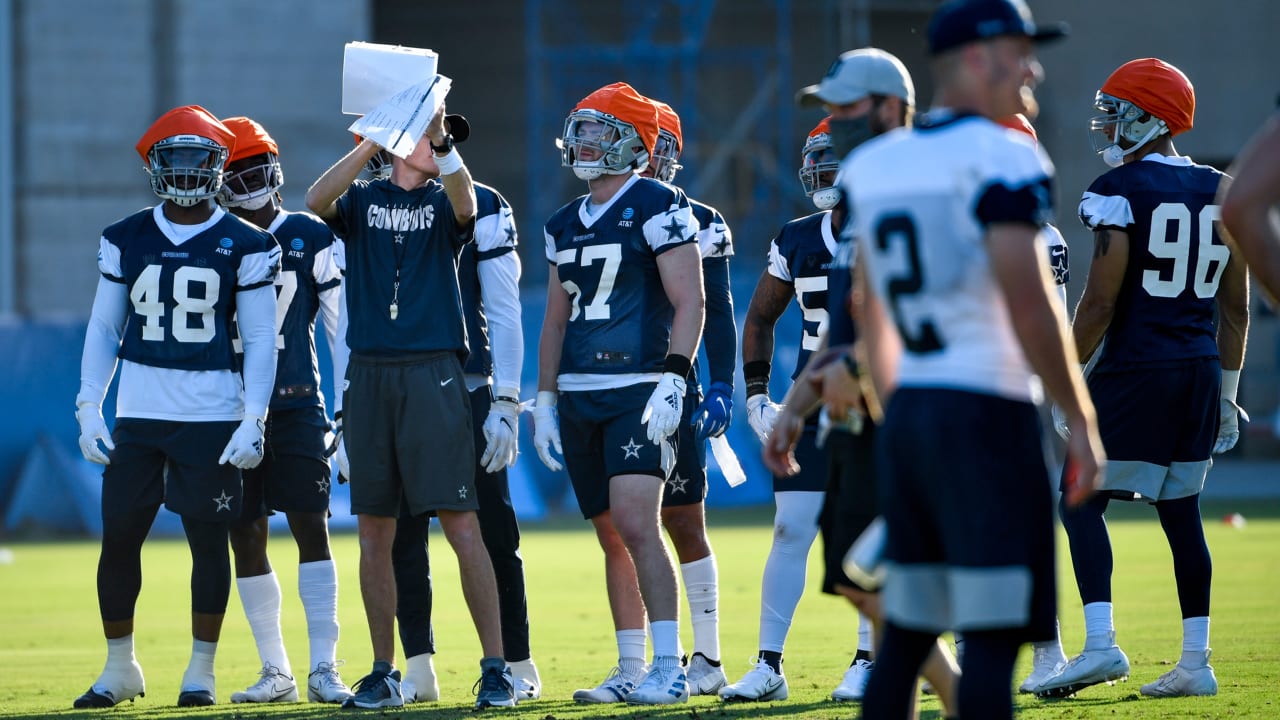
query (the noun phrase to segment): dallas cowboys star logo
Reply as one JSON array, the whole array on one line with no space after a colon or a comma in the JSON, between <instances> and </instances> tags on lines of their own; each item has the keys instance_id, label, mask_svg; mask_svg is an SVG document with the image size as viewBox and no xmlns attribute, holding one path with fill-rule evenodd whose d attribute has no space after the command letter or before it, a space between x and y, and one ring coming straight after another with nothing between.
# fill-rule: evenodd
<instances>
[{"instance_id":1,"label":"dallas cowboys star logo","mask_svg":"<svg viewBox=\"0 0 1280 720\"><path fill-rule=\"evenodd\" d=\"M320 479L316 480L318 487L318 492L322 494L328 493L330 489L331 482L328 476Z\"/></svg>"},{"instance_id":2,"label":"dallas cowboys star logo","mask_svg":"<svg viewBox=\"0 0 1280 720\"><path fill-rule=\"evenodd\" d=\"M624 459L633 458L639 459L639 450L642 446L635 443L633 436L632 438L629 438L629 443L620 447L624 452Z\"/></svg>"},{"instance_id":3,"label":"dallas cowboys star logo","mask_svg":"<svg viewBox=\"0 0 1280 720\"><path fill-rule=\"evenodd\" d=\"M716 255L724 255L730 244L725 229L721 227L714 230L715 233L720 236L720 239L712 243Z\"/></svg>"},{"instance_id":4,"label":"dallas cowboys star logo","mask_svg":"<svg viewBox=\"0 0 1280 720\"><path fill-rule=\"evenodd\" d=\"M668 233L668 240L680 240L684 239L685 225L680 223L673 213L670 224L661 227Z\"/></svg>"},{"instance_id":5,"label":"dallas cowboys star logo","mask_svg":"<svg viewBox=\"0 0 1280 720\"><path fill-rule=\"evenodd\" d=\"M460 486L458 490L458 497L460 501L466 500L467 496L467 488L464 486Z\"/></svg>"},{"instance_id":6,"label":"dallas cowboys star logo","mask_svg":"<svg viewBox=\"0 0 1280 720\"><path fill-rule=\"evenodd\" d=\"M211 499L216 503L216 512L220 512L224 510L230 511L230 501L232 497L227 495L224 488L219 496Z\"/></svg>"},{"instance_id":7,"label":"dallas cowboys star logo","mask_svg":"<svg viewBox=\"0 0 1280 720\"><path fill-rule=\"evenodd\" d=\"M402 244L404 240L405 235L399 233L394 236L394 240L396 244Z\"/></svg>"},{"instance_id":8,"label":"dallas cowboys star logo","mask_svg":"<svg viewBox=\"0 0 1280 720\"><path fill-rule=\"evenodd\" d=\"M679 493L687 493L686 486L689 479L682 477L677 473L666 481L667 486L669 487L672 494Z\"/></svg>"}]
</instances>

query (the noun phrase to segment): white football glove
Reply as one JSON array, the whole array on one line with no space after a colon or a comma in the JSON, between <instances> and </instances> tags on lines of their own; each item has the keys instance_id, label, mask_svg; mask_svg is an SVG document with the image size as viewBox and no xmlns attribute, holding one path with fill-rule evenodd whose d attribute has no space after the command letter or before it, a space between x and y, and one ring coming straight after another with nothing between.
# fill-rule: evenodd
<instances>
[{"instance_id":1,"label":"white football glove","mask_svg":"<svg viewBox=\"0 0 1280 720\"><path fill-rule=\"evenodd\" d=\"M562 469L562 465L551 452L552 448L563 456L560 433L556 411L557 394L553 391L539 391L533 413L535 428L534 442L539 458L550 471L558 471Z\"/></svg>"},{"instance_id":2,"label":"white football glove","mask_svg":"<svg viewBox=\"0 0 1280 720\"><path fill-rule=\"evenodd\" d=\"M345 441L343 429L343 413L339 411L335 413L334 420L331 426L331 432L326 439L326 449L324 454L326 458L332 457L338 466L339 474L338 480L340 484L348 481L350 477L349 462L345 446Z\"/></svg>"},{"instance_id":3,"label":"white football glove","mask_svg":"<svg viewBox=\"0 0 1280 720\"><path fill-rule=\"evenodd\" d=\"M518 422L519 404L506 400L495 400L481 429L487 443L480 462L488 473L494 473L514 463L518 452Z\"/></svg>"},{"instance_id":4,"label":"white football glove","mask_svg":"<svg viewBox=\"0 0 1280 720\"><path fill-rule=\"evenodd\" d=\"M748 421L750 426L756 434L761 444L766 444L776 422L777 417L783 406L772 402L766 393L758 393L748 398L747 402L748 412Z\"/></svg>"},{"instance_id":5,"label":"white football glove","mask_svg":"<svg viewBox=\"0 0 1280 720\"><path fill-rule=\"evenodd\" d=\"M1068 440L1070 436L1070 432L1065 414L1057 403L1052 403L1051 408L1051 417L1056 433L1064 440Z\"/></svg>"},{"instance_id":6,"label":"white football glove","mask_svg":"<svg viewBox=\"0 0 1280 720\"><path fill-rule=\"evenodd\" d=\"M1231 371L1223 370L1220 397L1220 417L1217 437L1212 452L1216 454L1221 454L1229 451L1234 448L1239 439L1239 422L1242 415L1247 422L1249 417L1236 402L1240 374L1239 370Z\"/></svg>"},{"instance_id":7,"label":"white football glove","mask_svg":"<svg viewBox=\"0 0 1280 720\"><path fill-rule=\"evenodd\" d=\"M234 432L231 438L219 459L219 464L229 463L242 470L256 468L262 460L265 427L264 418L253 416L246 416Z\"/></svg>"},{"instance_id":8,"label":"white football glove","mask_svg":"<svg viewBox=\"0 0 1280 720\"><path fill-rule=\"evenodd\" d=\"M664 372L649 399L641 417L641 422L647 425L647 435L650 442L658 444L677 430L683 416L683 400L687 387L685 379L674 373Z\"/></svg>"},{"instance_id":9,"label":"white football glove","mask_svg":"<svg viewBox=\"0 0 1280 720\"><path fill-rule=\"evenodd\" d=\"M99 406L89 402L80 404L77 408L76 415L80 427L79 446L85 459L91 462L108 466L110 460L107 454L102 451L103 446L109 452L115 449Z\"/></svg>"}]
</instances>

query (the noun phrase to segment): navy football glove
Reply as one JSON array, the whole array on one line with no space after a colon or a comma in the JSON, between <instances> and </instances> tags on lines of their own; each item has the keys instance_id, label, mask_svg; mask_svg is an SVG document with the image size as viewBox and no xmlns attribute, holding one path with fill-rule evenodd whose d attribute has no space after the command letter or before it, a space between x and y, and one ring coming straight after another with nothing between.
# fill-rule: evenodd
<instances>
[{"instance_id":1,"label":"navy football glove","mask_svg":"<svg viewBox=\"0 0 1280 720\"><path fill-rule=\"evenodd\" d=\"M732 386L723 382L712 383L706 396L702 402L694 411L692 422L696 440L701 442L711 437L717 437L724 434L730 426L733 406L732 393Z\"/></svg>"}]
</instances>

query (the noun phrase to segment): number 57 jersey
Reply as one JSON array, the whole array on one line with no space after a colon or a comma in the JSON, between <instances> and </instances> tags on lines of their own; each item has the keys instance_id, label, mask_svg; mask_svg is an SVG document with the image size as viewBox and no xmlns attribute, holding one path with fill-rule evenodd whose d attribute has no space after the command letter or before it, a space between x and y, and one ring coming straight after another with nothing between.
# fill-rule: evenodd
<instances>
[{"instance_id":1,"label":"number 57 jersey","mask_svg":"<svg viewBox=\"0 0 1280 720\"><path fill-rule=\"evenodd\" d=\"M990 225L1010 223L1042 228L1051 218L1051 162L1029 139L981 117L940 111L921 118L915 128L892 131L860 146L842 164L839 181L848 199L853 232L859 244L859 262L865 264L872 292L879 298L902 340L903 350L897 373L900 386L965 390L1021 401L1034 400L1032 374L1010 322L1007 304L992 272L986 233ZM1047 255L1043 233L1035 234L1037 259Z\"/></svg>"},{"instance_id":2,"label":"number 57 jersey","mask_svg":"<svg viewBox=\"0 0 1280 720\"><path fill-rule=\"evenodd\" d=\"M694 242L699 229L686 196L678 189L648 178L632 177L606 204L588 210L585 195L558 210L544 226L547 260L556 267L559 281L570 296L571 311L564 339L560 368L560 390L600 389L657 380L668 350L674 309L668 299L657 267L657 256L676 247Z\"/></svg>"}]
</instances>

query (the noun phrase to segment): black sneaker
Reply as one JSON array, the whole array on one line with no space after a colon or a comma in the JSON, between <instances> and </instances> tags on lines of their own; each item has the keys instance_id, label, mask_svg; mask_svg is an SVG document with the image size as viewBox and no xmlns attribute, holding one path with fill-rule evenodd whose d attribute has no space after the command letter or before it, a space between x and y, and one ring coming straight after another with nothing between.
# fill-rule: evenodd
<instances>
[{"instance_id":1,"label":"black sneaker","mask_svg":"<svg viewBox=\"0 0 1280 720\"><path fill-rule=\"evenodd\" d=\"M389 707L403 707L404 700L400 685L401 675L398 669L388 673L376 671L361 678L352 688L355 694L343 702L342 708L347 709L355 708L370 709Z\"/></svg>"},{"instance_id":2,"label":"black sneaker","mask_svg":"<svg viewBox=\"0 0 1280 720\"><path fill-rule=\"evenodd\" d=\"M177 702L177 707L196 707L211 706L216 704L216 699L211 691L205 690L189 690L180 692Z\"/></svg>"},{"instance_id":3,"label":"black sneaker","mask_svg":"<svg viewBox=\"0 0 1280 720\"><path fill-rule=\"evenodd\" d=\"M512 707L516 706L516 701L513 677L509 668L504 661L501 665L495 664L487 664L482 661L482 675L473 687L473 691L476 695L475 709L479 710L490 707Z\"/></svg>"}]
</instances>

